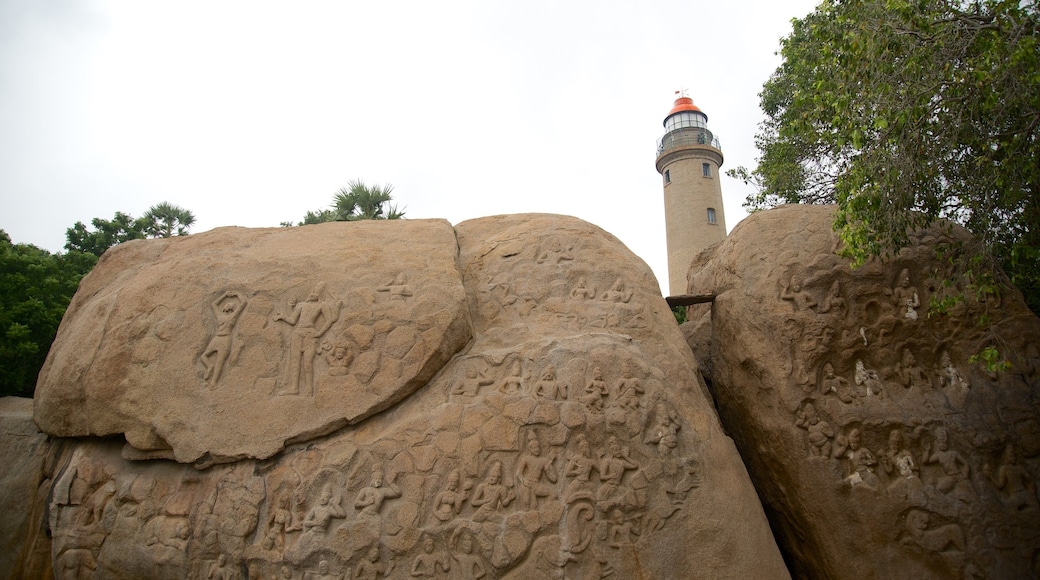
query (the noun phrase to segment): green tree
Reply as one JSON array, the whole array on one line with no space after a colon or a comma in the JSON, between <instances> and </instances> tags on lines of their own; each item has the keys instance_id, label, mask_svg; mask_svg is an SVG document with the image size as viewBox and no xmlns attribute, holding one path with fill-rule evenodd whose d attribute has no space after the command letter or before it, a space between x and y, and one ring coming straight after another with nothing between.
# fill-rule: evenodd
<instances>
[{"instance_id":1,"label":"green tree","mask_svg":"<svg viewBox=\"0 0 1040 580\"><path fill-rule=\"evenodd\" d=\"M844 242L845 253L859 263L871 256L884 256L908 245L912 231L943 218L966 226L983 244L987 256L1001 263L1036 312L1040 312L1040 8L1036 0L826 0L806 18L793 20L793 32L781 41L782 64L764 86L759 98L766 117L755 140L761 155L753 172L741 167L729 173L758 187L745 204L753 210L782 203L838 203L835 227Z\"/></svg>"},{"instance_id":2,"label":"green tree","mask_svg":"<svg viewBox=\"0 0 1040 580\"><path fill-rule=\"evenodd\" d=\"M196 218L191 211L172 204L168 202L162 202L149 208L142 217L144 231L150 238L168 238L175 235L180 236L188 235L188 230L194 223Z\"/></svg>"},{"instance_id":3,"label":"green tree","mask_svg":"<svg viewBox=\"0 0 1040 580\"><path fill-rule=\"evenodd\" d=\"M145 237L144 226L143 222L121 212L116 212L112 220L104 220L100 218L95 218L91 220L93 231L89 230L85 224L78 222L72 227L66 230L66 237L67 241L64 247L71 252L84 252L99 257L110 247L119 243L134 239L140 239Z\"/></svg>"},{"instance_id":4,"label":"green tree","mask_svg":"<svg viewBox=\"0 0 1040 580\"><path fill-rule=\"evenodd\" d=\"M404 212L398 209L396 205L391 204L393 188L392 184L367 186L361 179L349 181L347 187L342 188L335 193L330 209L326 209L315 211L308 211L304 218L298 225L307 225L337 221L380 220L385 219L400 219L404 217ZM284 221L282 225L289 225Z\"/></svg>"},{"instance_id":5,"label":"green tree","mask_svg":"<svg viewBox=\"0 0 1040 580\"><path fill-rule=\"evenodd\" d=\"M81 279L96 263L97 257L90 253L71 251L66 254L51 254L45 250L26 244L13 244L7 234L0 229L0 396L14 395L32 397L36 381L63 315Z\"/></svg>"}]
</instances>

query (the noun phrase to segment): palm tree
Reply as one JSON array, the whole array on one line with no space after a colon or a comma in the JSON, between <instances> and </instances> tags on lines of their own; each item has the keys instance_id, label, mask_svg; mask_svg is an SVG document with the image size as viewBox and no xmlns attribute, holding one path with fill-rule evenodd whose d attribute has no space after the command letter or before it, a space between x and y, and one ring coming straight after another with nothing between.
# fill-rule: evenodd
<instances>
[{"instance_id":1,"label":"palm tree","mask_svg":"<svg viewBox=\"0 0 1040 580\"><path fill-rule=\"evenodd\" d=\"M390 205L384 209L384 204L388 204L392 199L391 193L393 189L392 184L367 186L361 179L349 181L348 186L339 190L334 197L332 205L333 211L336 215L336 221L350 221L380 219L399 219L404 216L404 212L399 210L396 205Z\"/></svg>"},{"instance_id":2,"label":"palm tree","mask_svg":"<svg viewBox=\"0 0 1040 580\"><path fill-rule=\"evenodd\" d=\"M154 238L167 238L176 235L180 236L188 235L188 230L194 223L196 218L191 211L166 202L162 202L151 207L142 217L143 229L148 236Z\"/></svg>"}]
</instances>

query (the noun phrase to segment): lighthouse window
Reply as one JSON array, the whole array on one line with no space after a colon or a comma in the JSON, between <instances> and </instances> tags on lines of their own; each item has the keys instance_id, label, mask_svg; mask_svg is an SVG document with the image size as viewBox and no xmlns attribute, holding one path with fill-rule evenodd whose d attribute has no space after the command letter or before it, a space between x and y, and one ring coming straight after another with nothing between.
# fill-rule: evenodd
<instances>
[{"instance_id":1,"label":"lighthouse window","mask_svg":"<svg viewBox=\"0 0 1040 580\"><path fill-rule=\"evenodd\" d=\"M664 180L666 184L671 182L670 175L670 170L665 170L664 175Z\"/></svg>"},{"instance_id":2,"label":"lighthouse window","mask_svg":"<svg viewBox=\"0 0 1040 580\"><path fill-rule=\"evenodd\" d=\"M712 224L716 224L716 213L714 208L707 208L707 217L708 223Z\"/></svg>"},{"instance_id":3,"label":"lighthouse window","mask_svg":"<svg viewBox=\"0 0 1040 580\"><path fill-rule=\"evenodd\" d=\"M711 167L709 163L703 163L702 166L702 172L704 177L711 177L712 175L711 171Z\"/></svg>"}]
</instances>

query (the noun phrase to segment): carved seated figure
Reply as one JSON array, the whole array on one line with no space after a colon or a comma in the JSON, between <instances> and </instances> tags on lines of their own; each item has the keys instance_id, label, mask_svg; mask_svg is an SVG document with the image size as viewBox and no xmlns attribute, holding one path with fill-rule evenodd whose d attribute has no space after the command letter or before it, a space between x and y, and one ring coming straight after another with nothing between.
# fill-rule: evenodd
<instances>
[{"instance_id":1,"label":"carved seated figure","mask_svg":"<svg viewBox=\"0 0 1040 580\"><path fill-rule=\"evenodd\" d=\"M785 283L781 290L779 297L783 300L791 302L795 312L809 309L817 305L816 300L807 292L803 290L801 282L797 276L791 275L789 282Z\"/></svg>"},{"instance_id":2,"label":"carved seated figure","mask_svg":"<svg viewBox=\"0 0 1040 580\"><path fill-rule=\"evenodd\" d=\"M890 482L888 488L890 493L900 497L913 505L924 505L926 501L923 489L923 484L918 475L918 468L911 452L906 448L903 430L899 428L895 428L890 431L888 442L888 448L880 453L880 463L884 471L888 475Z\"/></svg>"},{"instance_id":3,"label":"carved seated figure","mask_svg":"<svg viewBox=\"0 0 1040 580\"><path fill-rule=\"evenodd\" d=\"M812 403L807 403L796 417L796 426L804 428L808 431L808 437L810 444L810 457L819 458L827 458L831 457L832 442L835 432L827 422L822 420Z\"/></svg>"},{"instance_id":4,"label":"carved seated figure","mask_svg":"<svg viewBox=\"0 0 1040 580\"><path fill-rule=\"evenodd\" d=\"M459 552L452 555L457 563L456 569L464 580L477 580L486 576L487 572L487 568L482 557L478 554L474 552L474 546L473 537L468 533L464 533L459 540Z\"/></svg>"},{"instance_id":5,"label":"carved seated figure","mask_svg":"<svg viewBox=\"0 0 1040 580\"><path fill-rule=\"evenodd\" d=\"M854 378L856 386L865 388L867 397L876 396L884 396L884 389L883 384L877 372L874 370L866 368L862 360L857 360Z\"/></svg>"},{"instance_id":6,"label":"carved seated figure","mask_svg":"<svg viewBox=\"0 0 1040 580\"><path fill-rule=\"evenodd\" d=\"M460 490L461 482L461 478L459 470L452 470L449 474L445 489L438 493L434 500L433 514L435 518L443 522L449 521L458 515L461 511L462 506L466 499L466 495L465 490Z\"/></svg>"},{"instance_id":7,"label":"carved seated figure","mask_svg":"<svg viewBox=\"0 0 1040 580\"><path fill-rule=\"evenodd\" d=\"M905 542L914 543L927 550L935 552L943 552L952 547L961 552L965 551L965 540L963 532L958 525L950 523L929 530L930 518L928 513L922 510L914 509L907 514L905 523L908 536L904 538Z\"/></svg>"},{"instance_id":8,"label":"carved seated figure","mask_svg":"<svg viewBox=\"0 0 1040 580\"><path fill-rule=\"evenodd\" d=\"M305 580L341 580L344 576L341 574L333 574L330 570L330 566L327 560L320 560L317 571L307 572L305 575Z\"/></svg>"},{"instance_id":9,"label":"carved seated figure","mask_svg":"<svg viewBox=\"0 0 1040 580\"><path fill-rule=\"evenodd\" d=\"M355 571L354 578L357 580L376 580L380 577L388 577L392 572L395 565L392 559L387 565L381 561L380 554L380 549L377 542L369 551L359 564Z\"/></svg>"},{"instance_id":10,"label":"carved seated figure","mask_svg":"<svg viewBox=\"0 0 1040 580\"><path fill-rule=\"evenodd\" d=\"M550 363L543 372L541 379L535 384L534 395L537 398L545 398L555 400L568 398L566 386L556 381L556 371L554 366Z\"/></svg>"},{"instance_id":11,"label":"carved seated figure","mask_svg":"<svg viewBox=\"0 0 1040 580\"><path fill-rule=\"evenodd\" d=\"M855 402L859 395L850 383L844 377L836 376L834 367L829 363L825 363L823 370L823 375L820 382L820 390L824 394L833 392L842 403L849 404Z\"/></svg>"},{"instance_id":12,"label":"carved seated figure","mask_svg":"<svg viewBox=\"0 0 1040 580\"><path fill-rule=\"evenodd\" d=\"M472 516L473 521L481 522L492 518L501 508L506 507L515 499L515 493L501 482L502 474L502 464L498 461L494 461L488 471L488 475L483 483L478 484L470 501L471 505L478 509Z\"/></svg>"},{"instance_id":13,"label":"carved seated figure","mask_svg":"<svg viewBox=\"0 0 1040 580\"><path fill-rule=\"evenodd\" d=\"M854 487L861 485L869 489L876 489L880 482L874 471L874 467L877 463L875 456L868 448L861 446L861 432L858 428L854 428L849 431L845 443L839 442L837 452L839 457L844 457L848 462L848 470L849 474L844 481Z\"/></svg>"},{"instance_id":14,"label":"carved seated figure","mask_svg":"<svg viewBox=\"0 0 1040 580\"><path fill-rule=\"evenodd\" d=\"M952 494L955 498L965 502L969 502L974 499L976 495L969 478L970 468L969 463L956 451L949 448L949 436L945 427L937 426L934 431L935 450L931 449L926 441L924 449L924 464L938 463L943 472L936 481L935 487L943 494Z\"/></svg>"},{"instance_id":15,"label":"carved seated figure","mask_svg":"<svg viewBox=\"0 0 1040 580\"><path fill-rule=\"evenodd\" d=\"M597 491L596 498L599 509L603 510L620 505L628 501L628 491L622 486L622 480L626 471L635 469L639 467L629 456L629 448L622 447L615 436L611 436L608 440L608 450L601 460L598 469L602 483Z\"/></svg>"},{"instance_id":16,"label":"carved seated figure","mask_svg":"<svg viewBox=\"0 0 1040 580\"><path fill-rule=\"evenodd\" d=\"M908 389L915 388L921 388L932 389L932 384L931 380L928 375L921 367L917 365L916 360L909 348L904 348L901 361L897 368L897 372L904 387Z\"/></svg>"},{"instance_id":17,"label":"carved seated figure","mask_svg":"<svg viewBox=\"0 0 1040 580\"><path fill-rule=\"evenodd\" d=\"M1005 492L1004 503L1010 508L1017 510L1040 508L1035 493L1035 485L1031 476L1026 468L1019 463L1018 456L1014 445L1009 443L1005 448L997 471L994 475L988 463L985 467L985 474L996 487Z\"/></svg>"},{"instance_id":18,"label":"carved seated figure","mask_svg":"<svg viewBox=\"0 0 1040 580\"><path fill-rule=\"evenodd\" d=\"M918 320L918 314L916 310L921 304L917 288L912 286L908 269L904 268L900 273L898 286L892 290L893 301L900 316L903 320L914 321Z\"/></svg>"},{"instance_id":19,"label":"carved seated figure","mask_svg":"<svg viewBox=\"0 0 1040 580\"><path fill-rule=\"evenodd\" d=\"M384 475L382 467L377 467L373 470L370 485L361 489L356 497L354 505L359 511L359 517L373 517L378 516L380 508L386 500L401 497L401 490L392 482L384 482Z\"/></svg>"},{"instance_id":20,"label":"carved seated figure","mask_svg":"<svg viewBox=\"0 0 1040 580\"><path fill-rule=\"evenodd\" d=\"M590 499L593 495L591 480L591 473L597 467L591 453L590 447L585 435L579 433L576 437L578 453L568 457L564 472L565 476L572 479L564 492L564 501L569 503L582 499Z\"/></svg>"},{"instance_id":21,"label":"carved seated figure","mask_svg":"<svg viewBox=\"0 0 1040 580\"><path fill-rule=\"evenodd\" d=\"M522 369L521 364L519 360L514 360L510 367L509 373L502 379L498 391L504 394L519 394L523 392Z\"/></svg>"},{"instance_id":22,"label":"carved seated figure","mask_svg":"<svg viewBox=\"0 0 1040 580\"><path fill-rule=\"evenodd\" d=\"M538 498L552 497L554 490L553 486L542 482L543 477L554 485L557 480L557 474L554 466L555 456L543 457L541 453L541 444L535 432L529 432L527 440L527 453L520 458L516 467L515 479L518 485L518 499L521 506L527 508L538 508Z\"/></svg>"},{"instance_id":23,"label":"carved seated figure","mask_svg":"<svg viewBox=\"0 0 1040 580\"><path fill-rule=\"evenodd\" d=\"M474 364L471 363L466 366L466 374L465 378L456 382L451 389L451 395L468 396L476 396L479 392L480 387L492 384L493 380L487 379L481 376Z\"/></svg>"},{"instance_id":24,"label":"carved seated figure","mask_svg":"<svg viewBox=\"0 0 1040 580\"><path fill-rule=\"evenodd\" d=\"M422 540L423 552L419 554L413 562L410 575L414 577L437 577L441 574L447 573L451 568L448 553L434 554L435 547L433 538L427 534Z\"/></svg>"},{"instance_id":25,"label":"carved seated figure","mask_svg":"<svg viewBox=\"0 0 1040 580\"><path fill-rule=\"evenodd\" d=\"M829 291L820 305L817 311L820 313L831 313L839 318L843 318L847 315L848 307L846 301L841 294L840 282L836 279L832 284Z\"/></svg>"},{"instance_id":26,"label":"carved seated figure","mask_svg":"<svg viewBox=\"0 0 1040 580\"><path fill-rule=\"evenodd\" d=\"M570 298L578 300L586 300L594 298L596 294L595 288L588 288L585 277L580 277L575 288L572 289L570 293Z\"/></svg>"},{"instance_id":27,"label":"carved seated figure","mask_svg":"<svg viewBox=\"0 0 1040 580\"><path fill-rule=\"evenodd\" d=\"M949 352L944 351L940 358L940 365L938 370L938 374L940 378L940 386L944 388L950 387L956 390L965 391L969 389L969 384L964 380L959 372L952 363L952 359Z\"/></svg>"},{"instance_id":28,"label":"carved seated figure","mask_svg":"<svg viewBox=\"0 0 1040 580\"><path fill-rule=\"evenodd\" d=\"M392 300L403 300L413 295L407 283L407 276L402 272L397 275L392 281L377 289L379 292L387 292Z\"/></svg>"},{"instance_id":29,"label":"carved seated figure","mask_svg":"<svg viewBox=\"0 0 1040 580\"><path fill-rule=\"evenodd\" d=\"M607 396L608 392L607 385L603 377L603 373L600 367L594 367L593 372L593 377L585 388L586 394L580 399L587 409L593 412L602 412L604 406L603 399Z\"/></svg>"},{"instance_id":30,"label":"carved seated figure","mask_svg":"<svg viewBox=\"0 0 1040 580\"><path fill-rule=\"evenodd\" d=\"M322 489L319 498L318 503L314 505L308 513L303 522L302 527L304 531L317 534L323 534L326 532L330 522L334 518L345 518L346 514L340 504L341 500L337 498L333 500L331 490L327 484Z\"/></svg>"}]
</instances>

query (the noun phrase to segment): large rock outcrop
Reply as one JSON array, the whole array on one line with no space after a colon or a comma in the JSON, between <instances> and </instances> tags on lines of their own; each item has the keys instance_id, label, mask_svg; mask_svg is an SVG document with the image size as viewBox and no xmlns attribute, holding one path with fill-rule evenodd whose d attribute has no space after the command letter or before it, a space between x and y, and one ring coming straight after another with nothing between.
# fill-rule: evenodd
<instances>
[{"instance_id":1,"label":"large rock outcrop","mask_svg":"<svg viewBox=\"0 0 1040 580\"><path fill-rule=\"evenodd\" d=\"M106 256L80 289L40 380L36 419L51 435L81 438L58 449L44 483L54 574L79 578L531 578L677 578L787 578L788 574L740 457L719 424L694 362L648 268L610 235L573 217L520 215L472 220L452 228L439 221L334 224L284 230L224 229L180 239L126 244ZM45 566L29 557L22 567L30 577Z\"/></svg>"},{"instance_id":2,"label":"large rock outcrop","mask_svg":"<svg viewBox=\"0 0 1040 580\"><path fill-rule=\"evenodd\" d=\"M690 268L690 294L716 294L710 316L699 322L702 332L711 332L710 349L712 387L726 428L739 446L796 576L820 578L1026 578L1040 573L1040 505L1036 478L1040 470L1040 426L1036 409L1040 390L1040 321L1026 309L1018 292L1003 286L995 295L975 292L987 282L976 273L969 277L973 244L963 229L937 228L916 234L916 244L886 261L872 261L854 271L835 252L840 243L831 229L833 207L787 206L749 216L725 241L703 252ZM1012 364L998 373L971 358L992 347ZM947 305L946 314L938 314L930 305Z\"/></svg>"}]
</instances>

